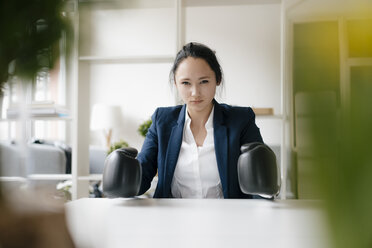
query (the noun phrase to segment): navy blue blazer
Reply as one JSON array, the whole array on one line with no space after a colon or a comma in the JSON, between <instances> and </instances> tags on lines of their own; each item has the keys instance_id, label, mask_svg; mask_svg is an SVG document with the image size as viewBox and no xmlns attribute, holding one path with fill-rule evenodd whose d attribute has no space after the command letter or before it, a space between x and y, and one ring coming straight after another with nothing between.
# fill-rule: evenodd
<instances>
[{"instance_id":1,"label":"navy blue blazer","mask_svg":"<svg viewBox=\"0 0 372 248\"><path fill-rule=\"evenodd\" d=\"M182 141L185 118L186 105L180 105L178 106L157 108L152 117L152 124L148 131L140 153L137 158L142 166L142 180L139 195L144 194L149 188L153 178L158 171L158 183L154 194L154 198L171 198L171 184L178 158ZM215 150L219 174L222 186L224 198L251 198L251 196L242 193L239 186L237 172L237 164L240 153L240 148L243 144L251 142L263 142L259 129L255 123L255 115L252 109L248 107L236 107L225 104L219 104L214 99L214 117L213 121Z\"/></svg>"}]
</instances>

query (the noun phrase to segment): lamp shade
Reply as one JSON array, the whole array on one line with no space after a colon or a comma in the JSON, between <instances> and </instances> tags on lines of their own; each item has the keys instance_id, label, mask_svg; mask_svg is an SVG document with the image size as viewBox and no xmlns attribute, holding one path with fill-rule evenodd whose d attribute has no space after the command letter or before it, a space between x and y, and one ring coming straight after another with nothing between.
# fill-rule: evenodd
<instances>
[{"instance_id":1,"label":"lamp shade","mask_svg":"<svg viewBox=\"0 0 372 248\"><path fill-rule=\"evenodd\" d=\"M121 109L121 107L116 105L95 104L92 109L91 116L90 129L93 130L107 130L119 127L122 125L123 121Z\"/></svg>"}]
</instances>

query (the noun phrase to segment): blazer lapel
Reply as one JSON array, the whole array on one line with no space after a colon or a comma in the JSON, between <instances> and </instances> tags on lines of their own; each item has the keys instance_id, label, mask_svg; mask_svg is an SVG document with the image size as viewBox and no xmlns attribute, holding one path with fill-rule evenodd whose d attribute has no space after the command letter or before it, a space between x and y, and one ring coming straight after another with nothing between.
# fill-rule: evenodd
<instances>
[{"instance_id":1,"label":"blazer lapel","mask_svg":"<svg viewBox=\"0 0 372 248\"><path fill-rule=\"evenodd\" d=\"M176 164L177 163L180 150L182 142L185 117L186 105L183 105L183 106L180 112L178 120L176 125L172 127L172 129L169 140L166 154L165 163L165 168L164 189L164 195L170 195L171 185L171 184L173 177Z\"/></svg>"},{"instance_id":2,"label":"blazer lapel","mask_svg":"<svg viewBox=\"0 0 372 248\"><path fill-rule=\"evenodd\" d=\"M228 140L227 129L224 123L224 118L222 110L220 106L217 101L214 101L215 104L214 109L214 121L213 119L214 127L214 138L215 150L220 179L221 181L224 197L227 198L228 196L228 181L227 183L228 177Z\"/></svg>"}]
</instances>

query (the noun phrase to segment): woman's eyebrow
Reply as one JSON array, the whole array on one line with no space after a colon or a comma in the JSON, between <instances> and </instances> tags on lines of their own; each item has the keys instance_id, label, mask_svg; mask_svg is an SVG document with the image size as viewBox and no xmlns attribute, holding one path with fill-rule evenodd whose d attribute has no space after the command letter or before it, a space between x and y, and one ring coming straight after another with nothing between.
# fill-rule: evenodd
<instances>
[{"instance_id":1,"label":"woman's eyebrow","mask_svg":"<svg viewBox=\"0 0 372 248\"><path fill-rule=\"evenodd\" d=\"M192 80L188 77L180 77L178 80L182 81L187 80ZM203 77L199 77L198 80L207 79L211 78L209 77L211 76L201 76Z\"/></svg>"},{"instance_id":2,"label":"woman's eyebrow","mask_svg":"<svg viewBox=\"0 0 372 248\"><path fill-rule=\"evenodd\" d=\"M180 81L191 80L189 78L185 77L180 77L179 80Z\"/></svg>"},{"instance_id":3,"label":"woman's eyebrow","mask_svg":"<svg viewBox=\"0 0 372 248\"><path fill-rule=\"evenodd\" d=\"M200 77L199 80L203 79L207 79L211 77L207 76L202 76L204 77Z\"/></svg>"}]
</instances>

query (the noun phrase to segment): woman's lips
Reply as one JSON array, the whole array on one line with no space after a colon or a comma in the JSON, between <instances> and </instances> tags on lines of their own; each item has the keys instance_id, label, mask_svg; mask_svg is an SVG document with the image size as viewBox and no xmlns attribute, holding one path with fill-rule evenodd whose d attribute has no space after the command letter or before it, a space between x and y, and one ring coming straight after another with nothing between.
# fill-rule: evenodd
<instances>
[{"instance_id":1,"label":"woman's lips","mask_svg":"<svg viewBox=\"0 0 372 248\"><path fill-rule=\"evenodd\" d=\"M193 104L198 104L202 102L202 100L195 100L193 101L189 101Z\"/></svg>"}]
</instances>

